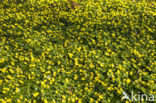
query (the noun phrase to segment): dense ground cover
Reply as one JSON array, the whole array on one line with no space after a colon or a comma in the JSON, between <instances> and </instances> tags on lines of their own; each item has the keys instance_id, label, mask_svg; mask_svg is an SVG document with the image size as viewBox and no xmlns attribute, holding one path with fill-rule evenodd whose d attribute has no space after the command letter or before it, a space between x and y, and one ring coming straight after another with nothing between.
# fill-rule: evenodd
<instances>
[{"instance_id":1,"label":"dense ground cover","mask_svg":"<svg viewBox=\"0 0 156 103\"><path fill-rule=\"evenodd\" d=\"M109 102L113 103L130 102L130 101L121 100L122 95L123 97L122 90L129 94L133 91L136 93L140 92L140 94L156 94L156 45L155 47L156 39L156 3L154 0L149 2L141 0L132 1L130 0L85 0L82 2L74 0L77 5L74 6L71 2L64 0L56 0L51 2L39 1L23 3L15 2L13 3L4 1L0 3L0 101L3 103L25 103L29 102L38 103L49 103L47 102L58 103L64 102L71 103L109 103Z\"/></svg>"}]
</instances>

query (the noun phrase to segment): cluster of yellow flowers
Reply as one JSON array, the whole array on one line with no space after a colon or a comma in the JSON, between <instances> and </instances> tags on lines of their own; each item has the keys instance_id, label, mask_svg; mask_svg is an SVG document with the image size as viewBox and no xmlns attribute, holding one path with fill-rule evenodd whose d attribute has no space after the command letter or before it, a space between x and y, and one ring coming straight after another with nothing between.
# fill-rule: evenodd
<instances>
[{"instance_id":1,"label":"cluster of yellow flowers","mask_svg":"<svg viewBox=\"0 0 156 103\"><path fill-rule=\"evenodd\" d=\"M5 103L66 103L121 103L122 91L130 92L132 90L136 92L156 94L156 33L155 26L156 28L156 1L140 0L61 0L39 0L23 2L8 2L4 0L4 1L0 3L0 102ZM122 101L127 103L131 101Z\"/></svg>"}]
</instances>

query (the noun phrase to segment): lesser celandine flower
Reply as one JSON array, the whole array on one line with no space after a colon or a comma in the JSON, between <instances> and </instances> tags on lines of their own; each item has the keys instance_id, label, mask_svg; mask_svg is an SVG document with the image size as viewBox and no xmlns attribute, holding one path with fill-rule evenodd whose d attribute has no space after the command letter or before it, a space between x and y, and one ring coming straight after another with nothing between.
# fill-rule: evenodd
<instances>
[{"instance_id":1,"label":"lesser celandine flower","mask_svg":"<svg viewBox=\"0 0 156 103\"><path fill-rule=\"evenodd\" d=\"M32 95L35 97L37 97L39 94L39 92L36 92Z\"/></svg>"},{"instance_id":2,"label":"lesser celandine flower","mask_svg":"<svg viewBox=\"0 0 156 103\"><path fill-rule=\"evenodd\" d=\"M0 21L3 25L0 25L0 76L2 77L0 80L0 91L2 91L0 102L11 102L15 101L22 102L32 102L36 103L41 101L46 103L73 102L83 103L84 102L103 102L112 103L116 97L119 102L123 102L120 97L124 89L129 90L140 91L143 93L148 93L146 92L154 93L155 81L155 55L156 49L154 32L155 34L155 17L154 8L156 5L155 1L149 2L145 0L141 2L137 0L134 2L127 0L83 0L85 1L77 0L43 0L38 2L34 1L33 2L17 3L4 1L3 3L0 3Z\"/></svg>"}]
</instances>

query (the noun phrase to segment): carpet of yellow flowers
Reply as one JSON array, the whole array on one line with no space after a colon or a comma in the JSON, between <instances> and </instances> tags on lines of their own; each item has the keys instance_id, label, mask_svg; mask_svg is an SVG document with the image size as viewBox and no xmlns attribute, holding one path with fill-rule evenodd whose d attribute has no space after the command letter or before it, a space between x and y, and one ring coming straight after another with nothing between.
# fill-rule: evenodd
<instances>
[{"instance_id":1,"label":"carpet of yellow flowers","mask_svg":"<svg viewBox=\"0 0 156 103\"><path fill-rule=\"evenodd\" d=\"M4 0L0 4L0 102L3 103L122 103L128 103L132 101L121 100L122 95L123 97L122 90L129 94L133 91L136 93L149 94L156 94L156 29L155 31L156 23L156 4L155 0L82 0L73 0L75 5L71 4L71 0L38 1L18 2L8 2Z\"/></svg>"}]
</instances>

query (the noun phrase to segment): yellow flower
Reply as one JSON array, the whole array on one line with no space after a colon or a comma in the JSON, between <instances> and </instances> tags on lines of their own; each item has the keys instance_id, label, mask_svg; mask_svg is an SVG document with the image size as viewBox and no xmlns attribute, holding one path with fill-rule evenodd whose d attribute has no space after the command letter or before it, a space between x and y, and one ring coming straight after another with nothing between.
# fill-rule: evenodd
<instances>
[{"instance_id":1,"label":"yellow flower","mask_svg":"<svg viewBox=\"0 0 156 103\"><path fill-rule=\"evenodd\" d=\"M11 98L7 98L7 103L11 103Z\"/></svg>"},{"instance_id":2,"label":"yellow flower","mask_svg":"<svg viewBox=\"0 0 156 103\"><path fill-rule=\"evenodd\" d=\"M76 75L74 75L74 80L77 80L78 76Z\"/></svg>"},{"instance_id":3,"label":"yellow flower","mask_svg":"<svg viewBox=\"0 0 156 103\"><path fill-rule=\"evenodd\" d=\"M54 72L53 74L54 78L56 76L56 72Z\"/></svg>"},{"instance_id":4,"label":"yellow flower","mask_svg":"<svg viewBox=\"0 0 156 103\"><path fill-rule=\"evenodd\" d=\"M78 103L82 103L82 99L80 97L78 100Z\"/></svg>"},{"instance_id":5,"label":"yellow flower","mask_svg":"<svg viewBox=\"0 0 156 103\"><path fill-rule=\"evenodd\" d=\"M21 90L19 88L16 88L15 93L17 93Z\"/></svg>"},{"instance_id":6,"label":"yellow flower","mask_svg":"<svg viewBox=\"0 0 156 103\"><path fill-rule=\"evenodd\" d=\"M94 68L94 66L91 62L90 67L90 68Z\"/></svg>"},{"instance_id":7,"label":"yellow flower","mask_svg":"<svg viewBox=\"0 0 156 103\"><path fill-rule=\"evenodd\" d=\"M0 99L0 102L2 103L6 103L6 102L4 99Z\"/></svg>"},{"instance_id":8,"label":"yellow flower","mask_svg":"<svg viewBox=\"0 0 156 103\"><path fill-rule=\"evenodd\" d=\"M75 98L72 98L72 103L76 102L75 101Z\"/></svg>"},{"instance_id":9,"label":"yellow flower","mask_svg":"<svg viewBox=\"0 0 156 103\"><path fill-rule=\"evenodd\" d=\"M77 67L78 63L78 58L75 58L75 64Z\"/></svg>"},{"instance_id":10,"label":"yellow flower","mask_svg":"<svg viewBox=\"0 0 156 103\"><path fill-rule=\"evenodd\" d=\"M73 54L72 53L68 53L69 57L72 58L73 56Z\"/></svg>"},{"instance_id":11,"label":"yellow flower","mask_svg":"<svg viewBox=\"0 0 156 103\"><path fill-rule=\"evenodd\" d=\"M126 81L128 84L132 81L128 78Z\"/></svg>"},{"instance_id":12,"label":"yellow flower","mask_svg":"<svg viewBox=\"0 0 156 103\"><path fill-rule=\"evenodd\" d=\"M117 91L118 94L121 94L121 90L119 88Z\"/></svg>"},{"instance_id":13,"label":"yellow flower","mask_svg":"<svg viewBox=\"0 0 156 103\"><path fill-rule=\"evenodd\" d=\"M111 87L110 87L107 88L109 92L111 89Z\"/></svg>"},{"instance_id":14,"label":"yellow flower","mask_svg":"<svg viewBox=\"0 0 156 103\"><path fill-rule=\"evenodd\" d=\"M82 76L81 80L85 80L84 76L83 78Z\"/></svg>"},{"instance_id":15,"label":"yellow flower","mask_svg":"<svg viewBox=\"0 0 156 103\"><path fill-rule=\"evenodd\" d=\"M4 62L5 60L6 59L2 58L0 59L0 63Z\"/></svg>"},{"instance_id":16,"label":"yellow flower","mask_svg":"<svg viewBox=\"0 0 156 103\"><path fill-rule=\"evenodd\" d=\"M48 103L47 99L44 99L44 103Z\"/></svg>"},{"instance_id":17,"label":"yellow flower","mask_svg":"<svg viewBox=\"0 0 156 103\"><path fill-rule=\"evenodd\" d=\"M39 94L39 92L36 92L32 95L35 97L37 97Z\"/></svg>"},{"instance_id":18,"label":"yellow flower","mask_svg":"<svg viewBox=\"0 0 156 103\"><path fill-rule=\"evenodd\" d=\"M108 56L109 56L109 53L105 52L105 55Z\"/></svg>"},{"instance_id":19,"label":"yellow flower","mask_svg":"<svg viewBox=\"0 0 156 103\"><path fill-rule=\"evenodd\" d=\"M66 79L66 83L70 82L69 81L67 77Z\"/></svg>"},{"instance_id":20,"label":"yellow flower","mask_svg":"<svg viewBox=\"0 0 156 103\"><path fill-rule=\"evenodd\" d=\"M2 84L3 80L0 80L0 86Z\"/></svg>"},{"instance_id":21,"label":"yellow flower","mask_svg":"<svg viewBox=\"0 0 156 103\"><path fill-rule=\"evenodd\" d=\"M33 100L33 103L37 103L36 100Z\"/></svg>"},{"instance_id":22,"label":"yellow flower","mask_svg":"<svg viewBox=\"0 0 156 103\"><path fill-rule=\"evenodd\" d=\"M115 34L112 34L113 37L115 37Z\"/></svg>"},{"instance_id":23,"label":"yellow flower","mask_svg":"<svg viewBox=\"0 0 156 103\"><path fill-rule=\"evenodd\" d=\"M104 63L100 63L100 66L103 67L104 65Z\"/></svg>"},{"instance_id":24,"label":"yellow flower","mask_svg":"<svg viewBox=\"0 0 156 103\"><path fill-rule=\"evenodd\" d=\"M58 65L62 64L60 63L62 62L58 61Z\"/></svg>"},{"instance_id":25,"label":"yellow flower","mask_svg":"<svg viewBox=\"0 0 156 103\"><path fill-rule=\"evenodd\" d=\"M90 102L93 102L94 99L92 98L90 98Z\"/></svg>"},{"instance_id":26,"label":"yellow flower","mask_svg":"<svg viewBox=\"0 0 156 103\"><path fill-rule=\"evenodd\" d=\"M54 93L58 94L60 92L57 91Z\"/></svg>"},{"instance_id":27,"label":"yellow flower","mask_svg":"<svg viewBox=\"0 0 156 103\"><path fill-rule=\"evenodd\" d=\"M78 49L77 47L78 52L80 52L81 48L80 46Z\"/></svg>"},{"instance_id":28,"label":"yellow flower","mask_svg":"<svg viewBox=\"0 0 156 103\"><path fill-rule=\"evenodd\" d=\"M127 103L131 103L128 101L124 102Z\"/></svg>"},{"instance_id":29,"label":"yellow flower","mask_svg":"<svg viewBox=\"0 0 156 103\"><path fill-rule=\"evenodd\" d=\"M18 100L17 98L17 103L22 103L19 98Z\"/></svg>"},{"instance_id":30,"label":"yellow flower","mask_svg":"<svg viewBox=\"0 0 156 103\"><path fill-rule=\"evenodd\" d=\"M8 91L3 90L2 93L4 93L4 94Z\"/></svg>"},{"instance_id":31,"label":"yellow flower","mask_svg":"<svg viewBox=\"0 0 156 103\"><path fill-rule=\"evenodd\" d=\"M103 96L101 95L98 96L100 97L98 98L103 99Z\"/></svg>"}]
</instances>

